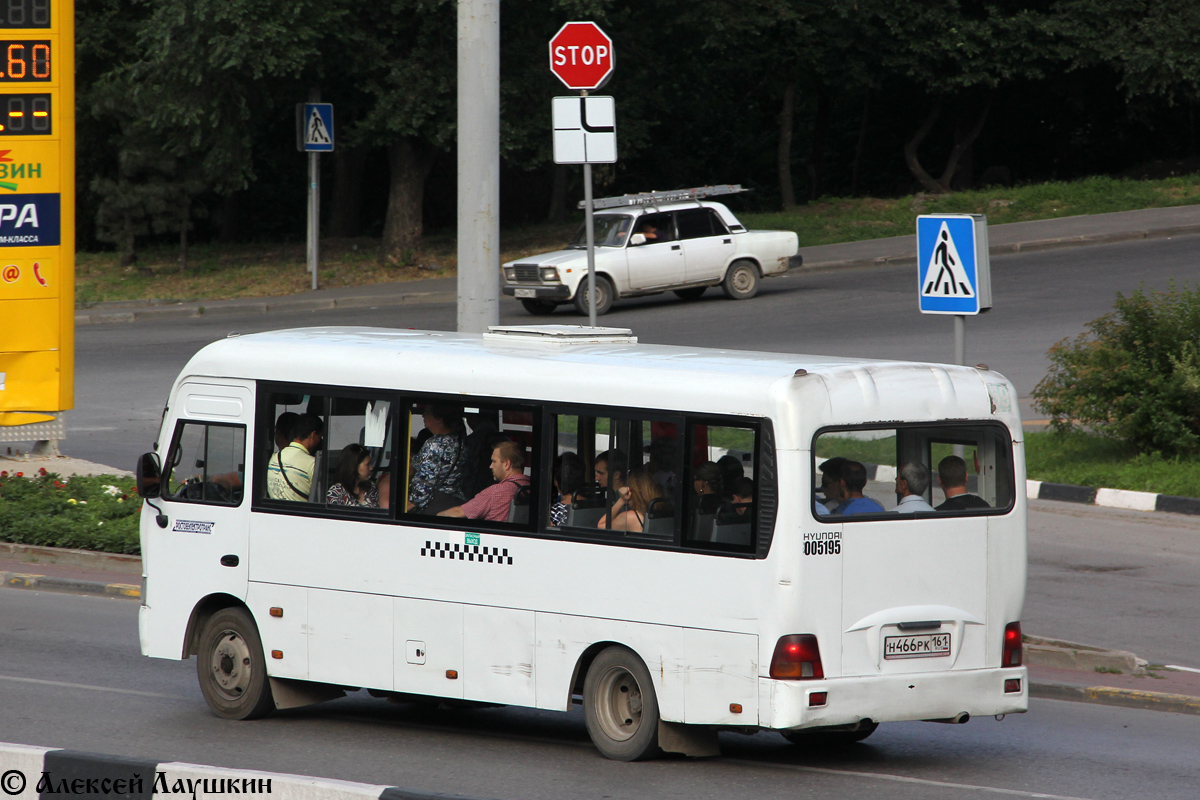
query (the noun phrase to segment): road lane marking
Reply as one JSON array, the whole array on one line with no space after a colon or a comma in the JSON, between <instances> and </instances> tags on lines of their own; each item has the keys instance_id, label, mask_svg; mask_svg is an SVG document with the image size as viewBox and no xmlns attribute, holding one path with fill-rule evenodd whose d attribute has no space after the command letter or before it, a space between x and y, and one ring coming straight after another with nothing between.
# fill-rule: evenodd
<instances>
[{"instance_id":1,"label":"road lane marking","mask_svg":"<svg viewBox=\"0 0 1200 800\"><path fill-rule=\"evenodd\" d=\"M815 767L723 758L722 762L735 763L744 765L813 773L824 775L863 778L871 778L884 781L950 789L966 790L1041 800L1091 800L1093 799L994 787L933 780L890 774Z\"/></svg>"},{"instance_id":2,"label":"road lane marking","mask_svg":"<svg viewBox=\"0 0 1200 800\"><path fill-rule=\"evenodd\" d=\"M1177 670L1189 672L1194 673L1200 673L1200 669L1176 665L1164 665L1168 669Z\"/></svg>"},{"instance_id":3,"label":"road lane marking","mask_svg":"<svg viewBox=\"0 0 1200 800\"><path fill-rule=\"evenodd\" d=\"M82 689L140 696L156 698L175 699L173 700L190 699L178 696L135 690L72 683L12 676L0 675L0 680L28 683L66 688Z\"/></svg>"}]
</instances>

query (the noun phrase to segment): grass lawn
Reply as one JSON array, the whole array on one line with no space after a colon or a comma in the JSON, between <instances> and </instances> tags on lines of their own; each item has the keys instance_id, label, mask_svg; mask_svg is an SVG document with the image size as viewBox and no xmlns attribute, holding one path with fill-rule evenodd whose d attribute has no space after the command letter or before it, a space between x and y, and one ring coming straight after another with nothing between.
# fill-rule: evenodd
<instances>
[{"instance_id":1,"label":"grass lawn","mask_svg":"<svg viewBox=\"0 0 1200 800\"><path fill-rule=\"evenodd\" d=\"M1149 492L1200 498L1200 459L1166 459L1157 454L1135 453L1121 443L1084 433L1059 434L1054 432L1026 434L1026 456L1028 477L1037 480L1078 485Z\"/></svg>"},{"instance_id":2,"label":"grass lawn","mask_svg":"<svg viewBox=\"0 0 1200 800\"><path fill-rule=\"evenodd\" d=\"M796 230L801 247L911 234L918 214L945 212L984 213L992 225L1048 218L1200 203L1200 175L1144 181L1095 177L1078 181L991 188L939 196L917 195L894 198L824 198L787 212L738 214L742 222L750 228ZM311 279L305 270L305 243L299 242L226 245L204 244L191 246L187 271L179 271L177 248L167 245L143 248L136 265L121 268L115 253L80 253L77 258L76 281L77 302L84 305L105 301L153 299L190 301L289 295L309 290ZM328 288L456 275L456 242L453 230L429 232L408 267L382 266L377 261L379 239L322 240L320 284ZM501 262L563 247L572 237L582 218L560 225L540 224L507 229L501 232Z\"/></svg>"}]
</instances>

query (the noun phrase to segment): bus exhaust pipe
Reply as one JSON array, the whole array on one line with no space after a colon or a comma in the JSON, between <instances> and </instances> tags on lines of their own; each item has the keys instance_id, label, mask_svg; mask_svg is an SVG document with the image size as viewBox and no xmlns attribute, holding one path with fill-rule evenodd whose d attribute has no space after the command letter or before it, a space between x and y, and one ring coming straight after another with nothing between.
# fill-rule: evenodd
<instances>
[{"instance_id":1,"label":"bus exhaust pipe","mask_svg":"<svg viewBox=\"0 0 1200 800\"><path fill-rule=\"evenodd\" d=\"M961 712L953 717L945 718L923 720L929 722L947 724L964 724L969 721L970 717L969 713L965 712Z\"/></svg>"}]
</instances>

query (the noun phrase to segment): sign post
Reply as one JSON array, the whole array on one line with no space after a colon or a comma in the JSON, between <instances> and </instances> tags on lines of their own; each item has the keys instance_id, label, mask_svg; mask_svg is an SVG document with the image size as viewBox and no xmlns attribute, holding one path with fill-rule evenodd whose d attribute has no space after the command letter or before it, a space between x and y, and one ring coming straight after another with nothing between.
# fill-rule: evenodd
<instances>
[{"instance_id":1,"label":"sign post","mask_svg":"<svg viewBox=\"0 0 1200 800\"><path fill-rule=\"evenodd\" d=\"M992 305L989 252L986 216L970 214L919 215L917 219L918 295L920 313L954 315L955 364L965 365L965 318L988 311Z\"/></svg>"},{"instance_id":2,"label":"sign post","mask_svg":"<svg viewBox=\"0 0 1200 800\"><path fill-rule=\"evenodd\" d=\"M580 163L584 166L585 223L587 250L587 288L590 327L596 325L595 259L592 178L591 163L612 163L616 161L615 108L612 97L589 97L587 93L603 86L611 76L614 68L612 40L594 22L567 22L549 42L551 72L569 89L580 91L580 97L561 97L552 99L555 162L561 164Z\"/></svg>"},{"instance_id":3,"label":"sign post","mask_svg":"<svg viewBox=\"0 0 1200 800\"><path fill-rule=\"evenodd\" d=\"M36 441L35 452L54 453L66 430L56 414L74 407L75 182L74 0L7 0L0 10L0 330L0 441Z\"/></svg>"},{"instance_id":4,"label":"sign post","mask_svg":"<svg viewBox=\"0 0 1200 800\"><path fill-rule=\"evenodd\" d=\"M308 221L307 236L307 271L312 274L311 288L315 291L318 287L320 208L320 179L319 154L323 152L333 152L334 145L333 104L313 102L297 105L297 148L309 154Z\"/></svg>"}]
</instances>

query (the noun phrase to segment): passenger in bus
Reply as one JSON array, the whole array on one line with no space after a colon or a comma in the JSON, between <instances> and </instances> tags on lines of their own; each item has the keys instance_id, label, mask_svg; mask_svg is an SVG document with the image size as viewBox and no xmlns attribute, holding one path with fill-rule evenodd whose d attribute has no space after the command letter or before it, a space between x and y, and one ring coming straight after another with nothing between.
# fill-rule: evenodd
<instances>
[{"instance_id":1,"label":"passenger in bus","mask_svg":"<svg viewBox=\"0 0 1200 800\"><path fill-rule=\"evenodd\" d=\"M283 411L276 420L274 431L274 440L277 450L282 450L288 446L293 439L294 430L300 415L295 412L287 411Z\"/></svg>"},{"instance_id":2,"label":"passenger in bus","mask_svg":"<svg viewBox=\"0 0 1200 800\"><path fill-rule=\"evenodd\" d=\"M842 466L849 461L843 457L834 457L820 464L818 468L822 472L821 487L824 500L814 500L814 513L818 516L823 516L829 514L845 499L842 495L841 484L841 472Z\"/></svg>"},{"instance_id":3,"label":"passenger in bus","mask_svg":"<svg viewBox=\"0 0 1200 800\"><path fill-rule=\"evenodd\" d=\"M570 505L574 502L575 494L582 488L584 481L584 463L577 453L571 452L566 452L557 458L553 471L556 491L558 495L558 500L552 504L550 511L551 524L556 527L565 524L568 517Z\"/></svg>"},{"instance_id":4,"label":"passenger in bus","mask_svg":"<svg viewBox=\"0 0 1200 800\"><path fill-rule=\"evenodd\" d=\"M724 488L726 495L735 481L745 476L744 465L739 457L727 454L717 460L716 465L721 474L721 483Z\"/></svg>"},{"instance_id":5,"label":"passenger in bus","mask_svg":"<svg viewBox=\"0 0 1200 800\"><path fill-rule=\"evenodd\" d=\"M628 460L624 452L617 449L611 449L598 454L594 460L594 475L596 483L606 490L611 496L616 494L624 486Z\"/></svg>"},{"instance_id":6,"label":"passenger in bus","mask_svg":"<svg viewBox=\"0 0 1200 800\"><path fill-rule=\"evenodd\" d=\"M917 462L907 462L899 468L895 484L895 488L899 501L894 511L901 514L921 513L930 512L934 510L924 498L924 493L930 484L930 472L926 466Z\"/></svg>"},{"instance_id":7,"label":"passenger in bus","mask_svg":"<svg viewBox=\"0 0 1200 800\"><path fill-rule=\"evenodd\" d=\"M942 459L938 465L938 481L947 499L935 508L939 511L950 511L992 508L987 502L978 496L967 492L967 469L965 460L954 454Z\"/></svg>"},{"instance_id":8,"label":"passenger in bus","mask_svg":"<svg viewBox=\"0 0 1200 800\"><path fill-rule=\"evenodd\" d=\"M389 509L391 498L391 472L389 471L380 476L377 486L377 492L379 500L379 507L383 509Z\"/></svg>"},{"instance_id":9,"label":"passenger in bus","mask_svg":"<svg viewBox=\"0 0 1200 800\"><path fill-rule=\"evenodd\" d=\"M744 515L751 511L753 507L755 488L753 480L745 477L741 477L734 481L730 493L732 503L737 514Z\"/></svg>"},{"instance_id":10,"label":"passenger in bus","mask_svg":"<svg viewBox=\"0 0 1200 800\"><path fill-rule=\"evenodd\" d=\"M463 487L467 467L465 441L461 408L448 405L430 405L422 410L423 425L431 434L422 446L414 461L407 508L410 513L433 514L461 504L465 499Z\"/></svg>"},{"instance_id":11,"label":"passenger in bus","mask_svg":"<svg viewBox=\"0 0 1200 800\"><path fill-rule=\"evenodd\" d=\"M379 508L379 491L375 483L370 479L372 452L357 443L350 443L343 448L339 462L336 481L327 490L327 503L331 505L357 506Z\"/></svg>"},{"instance_id":12,"label":"passenger in bus","mask_svg":"<svg viewBox=\"0 0 1200 800\"><path fill-rule=\"evenodd\" d=\"M324 426L319 416L311 413L300 415L293 432L293 440L268 462L267 479L267 495L273 499L303 502L308 500L315 463L315 454L321 443Z\"/></svg>"},{"instance_id":13,"label":"passenger in bus","mask_svg":"<svg viewBox=\"0 0 1200 800\"><path fill-rule=\"evenodd\" d=\"M520 446L511 441L504 441L495 447L491 459L492 473L496 483L486 488L473 498L461 505L439 512L438 516L478 519L507 522L511 500L522 487L531 484L524 472L525 456Z\"/></svg>"},{"instance_id":14,"label":"passenger in bus","mask_svg":"<svg viewBox=\"0 0 1200 800\"><path fill-rule=\"evenodd\" d=\"M676 477L675 471L678 441L674 436L660 436L653 439L647 448L648 460L655 481L666 493L670 494L674 492Z\"/></svg>"},{"instance_id":15,"label":"passenger in bus","mask_svg":"<svg viewBox=\"0 0 1200 800\"><path fill-rule=\"evenodd\" d=\"M598 528L634 532L640 532L644 530L647 512L652 501L663 496L661 488L655 483L648 467L640 466L630 471L626 484L619 491L619 496L611 511L611 527L609 523L609 515L602 517L597 524Z\"/></svg>"},{"instance_id":16,"label":"passenger in bus","mask_svg":"<svg viewBox=\"0 0 1200 800\"><path fill-rule=\"evenodd\" d=\"M865 466L860 462L848 460L841 465L841 476L839 486L840 495L844 498L833 512L834 514L847 515L871 513L880 513L885 510L880 503L862 494L867 482L867 475Z\"/></svg>"},{"instance_id":17,"label":"passenger in bus","mask_svg":"<svg viewBox=\"0 0 1200 800\"><path fill-rule=\"evenodd\" d=\"M704 515L715 514L723 495L723 483L721 471L716 463L708 461L702 463L693 469L693 489L697 496L696 513Z\"/></svg>"}]
</instances>

